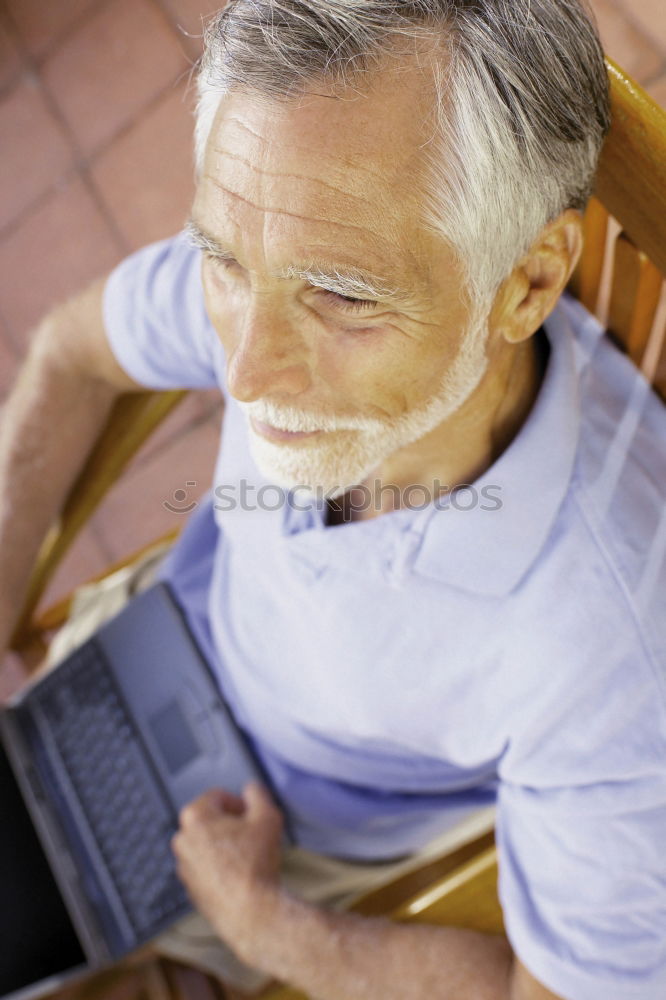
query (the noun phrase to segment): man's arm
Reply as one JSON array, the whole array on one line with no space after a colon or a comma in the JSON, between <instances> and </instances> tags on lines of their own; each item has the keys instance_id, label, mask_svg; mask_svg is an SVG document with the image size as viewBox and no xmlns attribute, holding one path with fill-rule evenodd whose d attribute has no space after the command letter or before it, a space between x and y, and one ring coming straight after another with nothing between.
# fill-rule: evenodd
<instances>
[{"instance_id":1,"label":"man's arm","mask_svg":"<svg viewBox=\"0 0 666 1000\"><path fill-rule=\"evenodd\" d=\"M537 981L514 956L506 938L456 928L395 923L385 919L329 911L295 898L279 886L281 816L260 785L248 785L242 798L214 789L192 803L181 812L181 829L172 842L180 874L196 906L243 961L320 1000L538 1000L562 1000Z\"/></svg>"},{"instance_id":2,"label":"man's arm","mask_svg":"<svg viewBox=\"0 0 666 1000\"><path fill-rule=\"evenodd\" d=\"M506 938L452 927L395 923L383 918L371 918L325 910L291 897L282 891L262 919L257 921L253 942L244 957L247 962L319 1000L448 1000L562 1000L538 982L514 956Z\"/></svg>"},{"instance_id":3,"label":"man's arm","mask_svg":"<svg viewBox=\"0 0 666 1000\"><path fill-rule=\"evenodd\" d=\"M103 278L46 316L35 331L27 357L14 388L3 409L0 432L0 658L5 651L26 593L29 578L41 541L59 511L69 489L101 429L117 394L142 388L119 367L107 342L102 315L102 295L105 282Z\"/></svg>"}]
</instances>

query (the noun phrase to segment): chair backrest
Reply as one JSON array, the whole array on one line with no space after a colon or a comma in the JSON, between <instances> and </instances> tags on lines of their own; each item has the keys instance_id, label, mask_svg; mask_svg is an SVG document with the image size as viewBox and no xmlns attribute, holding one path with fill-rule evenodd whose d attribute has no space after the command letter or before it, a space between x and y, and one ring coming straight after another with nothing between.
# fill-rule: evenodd
<instances>
[{"instance_id":1,"label":"chair backrest","mask_svg":"<svg viewBox=\"0 0 666 1000\"><path fill-rule=\"evenodd\" d=\"M643 371L666 402L666 295L663 288L666 271L666 111L660 107L612 61L607 60L611 88L612 126L601 156L594 193L585 214L585 250L571 283L571 290L607 327L609 334Z\"/></svg>"},{"instance_id":2,"label":"chair backrest","mask_svg":"<svg viewBox=\"0 0 666 1000\"><path fill-rule=\"evenodd\" d=\"M657 390L666 400L666 351L664 347L666 308L662 277L666 272L666 113L612 62L608 61L613 121L600 161L595 192L585 216L586 246L570 287L576 296L609 327L609 332L654 383ZM42 644L42 633L58 623L58 615L32 616L52 575L77 534L153 429L184 398L185 392L139 393L120 396L97 444L71 490L61 514L44 541L33 572L26 601L12 638L12 648L20 650L33 643Z\"/></svg>"}]
</instances>

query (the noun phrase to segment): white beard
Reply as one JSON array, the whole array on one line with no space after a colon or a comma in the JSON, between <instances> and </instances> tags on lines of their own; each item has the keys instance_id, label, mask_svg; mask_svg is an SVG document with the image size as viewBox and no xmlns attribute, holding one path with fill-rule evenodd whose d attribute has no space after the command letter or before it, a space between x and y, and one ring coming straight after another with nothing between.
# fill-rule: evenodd
<instances>
[{"instance_id":1,"label":"white beard","mask_svg":"<svg viewBox=\"0 0 666 1000\"><path fill-rule=\"evenodd\" d=\"M375 468L397 451L425 436L460 408L479 384L487 368L486 354L487 318L471 327L465 336L452 365L443 378L437 391L420 405L396 418L336 417L303 413L291 407L279 406L260 400L248 403L238 402L248 421L251 455L262 474L272 482L287 489L303 488L315 494L334 499L365 480ZM277 428L294 432L319 430L326 432L296 445L271 442L254 431L249 417Z\"/></svg>"}]
</instances>

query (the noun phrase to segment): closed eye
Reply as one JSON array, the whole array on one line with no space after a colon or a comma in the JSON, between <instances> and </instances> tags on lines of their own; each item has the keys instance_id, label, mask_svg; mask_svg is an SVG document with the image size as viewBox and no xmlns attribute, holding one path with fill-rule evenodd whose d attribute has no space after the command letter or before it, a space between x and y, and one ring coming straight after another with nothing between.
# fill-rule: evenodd
<instances>
[{"instance_id":1,"label":"closed eye","mask_svg":"<svg viewBox=\"0 0 666 1000\"><path fill-rule=\"evenodd\" d=\"M359 311L373 307L378 304L376 301L351 297L343 295L339 293L328 290L323 290L325 295L332 303L350 311Z\"/></svg>"},{"instance_id":2,"label":"closed eye","mask_svg":"<svg viewBox=\"0 0 666 1000\"><path fill-rule=\"evenodd\" d=\"M359 312L376 306L380 303L374 300L358 298L344 295L340 293L314 285L312 289L317 289L331 304L350 312ZM217 253L201 248L205 258L217 265L221 265L226 271L238 266L236 259L224 257Z\"/></svg>"},{"instance_id":3,"label":"closed eye","mask_svg":"<svg viewBox=\"0 0 666 1000\"><path fill-rule=\"evenodd\" d=\"M218 265L222 265L225 269L229 269L238 263L234 259L221 256L220 254L202 249L202 253L206 260Z\"/></svg>"}]
</instances>

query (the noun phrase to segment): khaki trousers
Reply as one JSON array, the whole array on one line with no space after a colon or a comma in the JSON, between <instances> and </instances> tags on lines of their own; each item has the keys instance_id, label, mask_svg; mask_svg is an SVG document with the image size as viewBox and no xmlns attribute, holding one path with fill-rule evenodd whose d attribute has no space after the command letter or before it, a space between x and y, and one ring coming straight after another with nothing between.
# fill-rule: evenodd
<instances>
[{"instance_id":1,"label":"khaki trousers","mask_svg":"<svg viewBox=\"0 0 666 1000\"><path fill-rule=\"evenodd\" d=\"M451 852L493 828L495 809L491 807L479 811L437 837L416 854L404 860L371 864L348 862L318 854L299 847L289 848L284 854L281 878L284 885L294 894L310 902L336 909L344 909L364 893L387 883L417 867L432 858ZM133 564L118 571L100 582L80 587L75 593L69 619L52 641L46 661L47 668L53 666L84 641L102 624L121 610L131 597L151 585L169 546L154 549ZM175 924L152 943L159 953L218 976L224 982L240 990L252 993L268 984L270 977L243 964L215 933L208 922L196 912Z\"/></svg>"}]
</instances>

